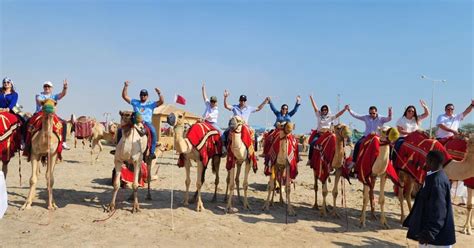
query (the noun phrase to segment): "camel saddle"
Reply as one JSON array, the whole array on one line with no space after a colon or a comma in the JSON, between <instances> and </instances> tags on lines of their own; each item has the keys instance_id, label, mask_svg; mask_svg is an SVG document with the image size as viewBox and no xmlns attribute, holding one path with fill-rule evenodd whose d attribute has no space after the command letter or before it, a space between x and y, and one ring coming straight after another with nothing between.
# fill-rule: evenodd
<instances>
[{"instance_id":1,"label":"camel saddle","mask_svg":"<svg viewBox=\"0 0 474 248\"><path fill-rule=\"evenodd\" d=\"M124 164L123 166L122 164L121 175L121 180L126 183L133 183L134 181L134 166L131 164ZM148 174L147 165L146 163L142 161L139 176L139 186L144 188L144 184L148 179L147 180Z\"/></svg>"},{"instance_id":2,"label":"camel saddle","mask_svg":"<svg viewBox=\"0 0 474 248\"><path fill-rule=\"evenodd\" d=\"M427 173L426 162L426 157L429 151L433 150L437 150L442 152L445 158L443 165L445 165L451 161L452 159L451 155L448 153L441 143L434 139L430 139L425 133L421 132L412 132L406 136L404 141L399 148L395 153L395 158L394 163L397 170L402 170L407 172L414 177L418 184L422 184L423 183Z\"/></svg>"},{"instance_id":3,"label":"camel saddle","mask_svg":"<svg viewBox=\"0 0 474 248\"><path fill-rule=\"evenodd\" d=\"M8 112L0 112L0 123L3 125L0 125L0 146L2 153L2 162L8 162L13 157L15 152L19 150L21 138L21 134L20 130L21 122L16 115Z\"/></svg>"},{"instance_id":4,"label":"camel saddle","mask_svg":"<svg viewBox=\"0 0 474 248\"><path fill-rule=\"evenodd\" d=\"M359 154L358 152L355 168L357 175L358 179L365 185L367 185L372 188L375 186L375 181L372 175L372 168L376 160L380 153L380 146L381 144L379 136L375 134L370 134L364 138L361 143ZM389 158L386 172L387 174L394 184L399 185L399 179L391 160Z\"/></svg>"},{"instance_id":5,"label":"camel saddle","mask_svg":"<svg viewBox=\"0 0 474 248\"><path fill-rule=\"evenodd\" d=\"M464 139L457 138L453 137L443 139L439 140L445 147L447 151L452 157L454 160L458 161L462 161L466 158L467 154L467 152L468 142ZM465 186L469 188L474 189L474 176L463 181Z\"/></svg>"},{"instance_id":6,"label":"camel saddle","mask_svg":"<svg viewBox=\"0 0 474 248\"><path fill-rule=\"evenodd\" d=\"M92 133L92 129L94 126L94 120L91 118L84 116L80 116L74 123L75 138L82 139L91 137Z\"/></svg>"},{"instance_id":7,"label":"camel saddle","mask_svg":"<svg viewBox=\"0 0 474 248\"><path fill-rule=\"evenodd\" d=\"M254 173L256 173L257 169L258 169L255 150L254 147L254 141L252 137L254 136L254 130L253 130L247 125L242 125L241 136L242 141L245 146L247 149L248 159L250 159ZM227 170L231 169L235 166L236 160L231 148L232 143L232 139L228 140L227 148L228 154L227 153L226 166Z\"/></svg>"},{"instance_id":8,"label":"camel saddle","mask_svg":"<svg viewBox=\"0 0 474 248\"><path fill-rule=\"evenodd\" d=\"M332 162L334 158L336 149L336 135L329 131L325 131L327 132L320 133L320 137L318 139L315 143L310 163L310 167L314 170L315 174L320 181L324 183L327 179L332 169ZM315 135L311 135L311 137L315 138Z\"/></svg>"},{"instance_id":9,"label":"camel saddle","mask_svg":"<svg viewBox=\"0 0 474 248\"><path fill-rule=\"evenodd\" d=\"M38 131L42 129L42 120L44 113L41 111L35 114L28 120L27 125L25 141L25 148L22 155L27 157L27 161L29 162L31 158L31 139ZM62 154L62 147L63 139L62 134L63 126L61 120L55 113L53 116L53 134L56 135L59 140L59 143L56 151L60 160L62 159L61 152Z\"/></svg>"},{"instance_id":10,"label":"camel saddle","mask_svg":"<svg viewBox=\"0 0 474 248\"><path fill-rule=\"evenodd\" d=\"M222 142L220 136L220 132L214 127L212 125L205 122L200 122L192 125L188 131L186 137L197 151L199 152L201 161L202 161L204 168L206 168L210 158L214 157L213 156L222 154ZM180 154L180 157L178 161L178 166L183 168L184 164L184 154Z\"/></svg>"},{"instance_id":11,"label":"camel saddle","mask_svg":"<svg viewBox=\"0 0 474 248\"><path fill-rule=\"evenodd\" d=\"M270 134L266 137L272 142L268 149L265 158L265 168L264 173L268 176L272 174L272 166L276 164L280 147L281 140L279 136L279 130L275 130ZM295 179L298 173L297 165L298 161L299 154L298 147L298 143L296 139L293 134L289 134L282 139L287 139L287 150L288 152L287 157L287 161L290 166L290 173L289 175L291 179Z\"/></svg>"}]
</instances>

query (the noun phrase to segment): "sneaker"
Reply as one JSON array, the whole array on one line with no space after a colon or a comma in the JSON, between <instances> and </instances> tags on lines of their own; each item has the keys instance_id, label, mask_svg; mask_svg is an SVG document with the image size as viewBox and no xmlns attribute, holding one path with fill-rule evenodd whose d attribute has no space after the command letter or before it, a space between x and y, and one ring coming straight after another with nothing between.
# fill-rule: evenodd
<instances>
[{"instance_id":1,"label":"sneaker","mask_svg":"<svg viewBox=\"0 0 474 248\"><path fill-rule=\"evenodd\" d=\"M62 148L65 150L70 150L70 148L67 144L67 143L64 142L62 145Z\"/></svg>"}]
</instances>

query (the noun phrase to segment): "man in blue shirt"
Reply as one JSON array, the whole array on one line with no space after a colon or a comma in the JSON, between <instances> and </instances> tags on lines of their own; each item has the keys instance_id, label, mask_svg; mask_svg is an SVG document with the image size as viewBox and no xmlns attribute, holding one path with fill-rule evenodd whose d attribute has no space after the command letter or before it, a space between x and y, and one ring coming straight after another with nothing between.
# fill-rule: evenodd
<instances>
[{"instance_id":1,"label":"man in blue shirt","mask_svg":"<svg viewBox=\"0 0 474 248\"><path fill-rule=\"evenodd\" d=\"M158 107L164 103L164 99L159 88L155 88L156 93L158 94L159 100L154 102L148 100L148 92L145 88L140 91L140 99L131 99L128 95L127 90L128 92L129 81L125 81L124 86L122 92L122 98L128 103L132 105L134 112L140 113L143 119L144 124L149 128L152 135L152 142L150 150L150 154L149 159L155 159L156 157L155 153L157 138L156 131L152 123L152 117L154 108Z\"/></svg>"},{"instance_id":2,"label":"man in blue shirt","mask_svg":"<svg viewBox=\"0 0 474 248\"><path fill-rule=\"evenodd\" d=\"M378 128L382 127L386 123L391 121L392 117L392 109L390 106L388 109L388 117L382 117L378 115L377 108L374 106L369 107L369 115L360 115L351 110L350 106L346 104L345 108L348 109L350 114L355 118L360 120L364 122L366 127L364 134L364 136L359 139L354 148L353 157L353 163L356 162L360 145L365 137L373 133L379 134Z\"/></svg>"}]
</instances>

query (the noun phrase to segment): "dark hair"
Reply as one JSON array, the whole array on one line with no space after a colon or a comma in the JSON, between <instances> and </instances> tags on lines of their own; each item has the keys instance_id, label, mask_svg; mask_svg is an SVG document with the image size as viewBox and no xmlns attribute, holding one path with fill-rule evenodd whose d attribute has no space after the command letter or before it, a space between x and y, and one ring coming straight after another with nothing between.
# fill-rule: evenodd
<instances>
[{"instance_id":1,"label":"dark hair","mask_svg":"<svg viewBox=\"0 0 474 248\"><path fill-rule=\"evenodd\" d=\"M321 111L324 109L328 110L329 113L329 109L328 105L322 105L321 107Z\"/></svg>"},{"instance_id":2,"label":"dark hair","mask_svg":"<svg viewBox=\"0 0 474 248\"><path fill-rule=\"evenodd\" d=\"M16 92L12 83L11 84L11 91L12 93ZM5 88L2 84L1 93L5 93Z\"/></svg>"},{"instance_id":3,"label":"dark hair","mask_svg":"<svg viewBox=\"0 0 474 248\"><path fill-rule=\"evenodd\" d=\"M432 150L427 154L426 161L427 165L430 167L440 168L441 167L444 160L444 156L442 152L437 150Z\"/></svg>"},{"instance_id":4,"label":"dark hair","mask_svg":"<svg viewBox=\"0 0 474 248\"><path fill-rule=\"evenodd\" d=\"M288 105L287 104L283 104L282 106L281 104L281 109L282 109L286 106L288 110Z\"/></svg>"},{"instance_id":5,"label":"dark hair","mask_svg":"<svg viewBox=\"0 0 474 248\"><path fill-rule=\"evenodd\" d=\"M413 108L414 112L414 117L417 124L418 124L418 120L419 122L417 112L415 106L411 105L410 105L408 106L407 106L404 112L403 116L406 117L407 115L408 110L411 108Z\"/></svg>"},{"instance_id":6,"label":"dark hair","mask_svg":"<svg viewBox=\"0 0 474 248\"><path fill-rule=\"evenodd\" d=\"M451 107L451 105L454 109L454 105L451 103L449 103L445 105L445 110L449 107Z\"/></svg>"},{"instance_id":7,"label":"dark hair","mask_svg":"<svg viewBox=\"0 0 474 248\"><path fill-rule=\"evenodd\" d=\"M370 106L369 108L369 112L371 110L379 111L376 109L378 108L374 106Z\"/></svg>"}]
</instances>

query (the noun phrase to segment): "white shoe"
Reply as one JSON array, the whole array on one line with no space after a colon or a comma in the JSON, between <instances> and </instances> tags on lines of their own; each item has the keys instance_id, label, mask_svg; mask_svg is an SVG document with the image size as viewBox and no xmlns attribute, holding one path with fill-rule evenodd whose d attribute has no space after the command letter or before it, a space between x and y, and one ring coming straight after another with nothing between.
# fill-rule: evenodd
<instances>
[{"instance_id":1,"label":"white shoe","mask_svg":"<svg viewBox=\"0 0 474 248\"><path fill-rule=\"evenodd\" d=\"M70 147L66 144L68 143L63 142L65 143L62 143L62 148L66 150L70 150Z\"/></svg>"}]
</instances>

